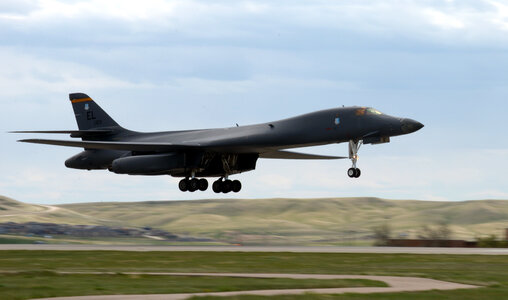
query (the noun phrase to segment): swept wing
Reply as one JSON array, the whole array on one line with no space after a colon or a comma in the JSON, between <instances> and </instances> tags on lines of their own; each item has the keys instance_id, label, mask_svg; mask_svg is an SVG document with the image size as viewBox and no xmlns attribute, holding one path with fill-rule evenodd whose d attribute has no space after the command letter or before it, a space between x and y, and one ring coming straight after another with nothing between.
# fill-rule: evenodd
<instances>
[{"instance_id":1,"label":"swept wing","mask_svg":"<svg viewBox=\"0 0 508 300\"><path fill-rule=\"evenodd\" d=\"M89 149L121 150L128 151L164 152L169 152L187 149L205 149L208 147L204 147L197 143L187 143L177 144L167 143L133 142L92 141L74 141L60 140L38 139L24 139L18 141L21 142L73 147ZM318 155L279 150L268 150L266 151L260 151L260 158L283 159L310 159L315 160L322 159L326 160L337 159L345 159L346 157Z\"/></svg>"}]
</instances>

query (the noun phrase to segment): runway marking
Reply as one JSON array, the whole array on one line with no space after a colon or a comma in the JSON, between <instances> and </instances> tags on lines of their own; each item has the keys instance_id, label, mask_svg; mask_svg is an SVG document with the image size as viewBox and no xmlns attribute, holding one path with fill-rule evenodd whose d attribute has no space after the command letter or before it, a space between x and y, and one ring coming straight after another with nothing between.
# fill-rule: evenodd
<instances>
[{"instance_id":1,"label":"runway marking","mask_svg":"<svg viewBox=\"0 0 508 300\"><path fill-rule=\"evenodd\" d=\"M182 300L190 298L194 296L226 296L249 295L274 296L277 295L298 295L307 293L328 294L359 293L359 294L382 293L407 292L435 290L445 290L468 289L479 288L479 286L448 282L425 278L409 277L381 276L355 275L289 274L263 274L241 273L181 273L127 272L121 274L134 275L186 276L238 277L249 278L278 278L301 279L363 279L381 281L387 283L390 287L371 287L349 288L326 288L304 289L264 290L199 293L171 294L137 295L107 295L64 297L34 299L37 300L140 300ZM102 275L119 274L114 272L58 272L62 274L93 274Z\"/></svg>"}]
</instances>

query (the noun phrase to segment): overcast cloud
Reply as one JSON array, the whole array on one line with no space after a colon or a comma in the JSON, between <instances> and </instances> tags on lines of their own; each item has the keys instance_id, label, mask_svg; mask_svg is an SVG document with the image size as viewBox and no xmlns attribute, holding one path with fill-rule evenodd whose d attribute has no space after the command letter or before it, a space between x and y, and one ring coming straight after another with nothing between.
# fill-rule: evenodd
<instances>
[{"instance_id":1,"label":"overcast cloud","mask_svg":"<svg viewBox=\"0 0 508 300\"><path fill-rule=\"evenodd\" d=\"M218 127L269 121L316 110L344 105L369 105L389 114L417 119L427 126L411 136L394 138L390 144L362 147L360 165L364 175L354 182L345 175L350 161L316 162L259 160L257 171L235 176L245 183L241 194L220 197L313 197L372 196L389 198L442 200L460 200L508 197L508 143L505 130L508 107L508 3L501 1L229 1L110 1L5 0L0 3L0 144L0 194L35 203L65 203L83 201L127 201L207 198L217 196L210 191L203 193L179 193L175 178L119 176L105 171L88 172L66 169L62 162L79 151L75 149L15 143L21 136L4 133L10 130L75 129L76 125L68 97L70 92L86 92L126 128L142 131ZM305 150L325 154L345 155L347 150L344 144Z\"/></svg>"}]
</instances>

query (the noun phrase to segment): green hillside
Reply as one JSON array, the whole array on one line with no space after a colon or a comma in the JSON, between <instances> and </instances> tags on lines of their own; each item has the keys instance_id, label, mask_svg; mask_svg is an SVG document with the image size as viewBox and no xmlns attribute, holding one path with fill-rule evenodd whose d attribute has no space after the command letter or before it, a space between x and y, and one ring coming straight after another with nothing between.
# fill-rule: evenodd
<instances>
[{"instance_id":1,"label":"green hillside","mask_svg":"<svg viewBox=\"0 0 508 300\"><path fill-rule=\"evenodd\" d=\"M281 199L234 200L164 201L156 201L128 203L88 203L48 206L26 204L0 196L0 222L14 221L19 223L31 221L75 224L108 225L132 227L143 227L148 226L179 234L200 237L207 237L231 243L253 244L302 245L368 244L372 242L373 228L378 228L384 224L389 224L392 229L393 237L401 236L415 238L422 233L423 226L436 226L441 223L447 223L452 232L452 237L458 239L467 239L494 234L501 237L504 228L508 228L508 200L491 200L456 202L440 202L405 200L389 200L374 198Z\"/></svg>"},{"instance_id":2,"label":"green hillside","mask_svg":"<svg viewBox=\"0 0 508 300\"><path fill-rule=\"evenodd\" d=\"M88 215L84 215L78 212L55 206L40 205L28 204L11 199L4 196L0 196L0 223L11 222L21 223L28 222L56 223L93 225L102 225L117 224L108 220L104 220Z\"/></svg>"},{"instance_id":3,"label":"green hillside","mask_svg":"<svg viewBox=\"0 0 508 300\"><path fill-rule=\"evenodd\" d=\"M92 215L98 218L117 221L132 226L151 226L177 233L208 237L239 243L302 244L333 244L356 240L369 239L372 235L372 229L389 223L395 237L401 234L408 237L417 237L424 225L434 226L440 223L448 223L454 238L473 239L478 236L493 234L501 235L504 228L508 228L508 201L492 200L457 202L440 202L401 200L388 200L373 198L334 198L332 199L280 199L234 200L166 201L141 202L137 203L96 203L60 205L60 207L86 215Z\"/></svg>"}]
</instances>

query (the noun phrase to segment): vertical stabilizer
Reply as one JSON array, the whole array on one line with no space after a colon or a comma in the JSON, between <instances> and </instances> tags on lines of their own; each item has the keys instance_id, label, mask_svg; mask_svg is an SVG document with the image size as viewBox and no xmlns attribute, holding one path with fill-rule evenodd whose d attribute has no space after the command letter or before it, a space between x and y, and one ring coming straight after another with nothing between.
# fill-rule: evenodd
<instances>
[{"instance_id":1,"label":"vertical stabilizer","mask_svg":"<svg viewBox=\"0 0 508 300\"><path fill-rule=\"evenodd\" d=\"M98 128L109 127L120 127L100 106L87 95L83 93L73 93L68 95L72 104L78 126L79 130L89 130Z\"/></svg>"}]
</instances>

